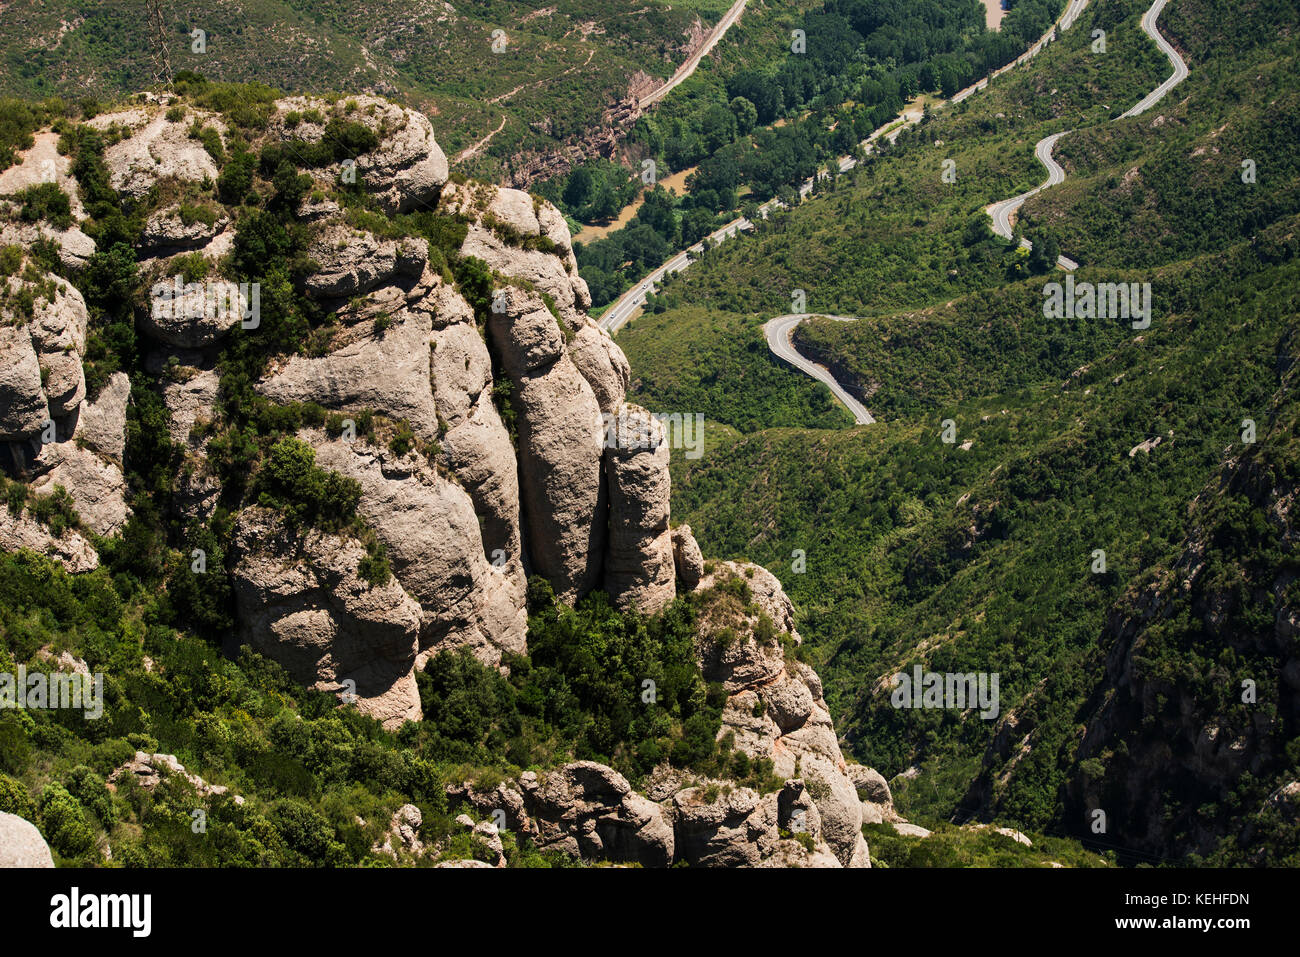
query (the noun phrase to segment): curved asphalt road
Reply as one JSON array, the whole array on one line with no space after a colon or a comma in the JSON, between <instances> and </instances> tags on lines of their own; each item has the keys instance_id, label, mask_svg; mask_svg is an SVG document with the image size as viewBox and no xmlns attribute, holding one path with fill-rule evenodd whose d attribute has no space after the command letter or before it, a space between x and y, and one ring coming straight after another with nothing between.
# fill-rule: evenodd
<instances>
[{"instance_id":1,"label":"curved asphalt road","mask_svg":"<svg viewBox=\"0 0 1300 957\"><path fill-rule=\"evenodd\" d=\"M1070 131L1064 131L1044 138L1035 145L1035 155L1048 171L1048 179L1039 186L1021 195L992 204L985 209L993 221L992 229L998 235L1008 240L1013 238L1013 217L1026 200L1042 190L1065 181L1065 171L1053 158L1052 152L1058 139ZM1156 22L1168 0L1155 0L1141 18L1141 28L1151 37L1170 60L1174 70L1173 74L1133 107L1116 120L1138 116L1156 104L1170 91L1189 75L1189 69L1178 53L1158 31ZM1058 266L1067 271L1077 270L1077 263L1062 255L1058 257ZM1032 250L1032 242L1022 238L1021 245Z\"/></svg>"},{"instance_id":2,"label":"curved asphalt road","mask_svg":"<svg viewBox=\"0 0 1300 957\"><path fill-rule=\"evenodd\" d=\"M789 314L771 319L762 327L770 350L774 355L810 376L826 384L855 417L856 424L863 425L872 424L876 421L864 405L843 388L828 369L808 359L796 350L791 340L795 328L804 320L810 318L810 314ZM821 317L847 322L856 321L856 317L834 316Z\"/></svg>"},{"instance_id":3,"label":"curved asphalt road","mask_svg":"<svg viewBox=\"0 0 1300 957\"><path fill-rule=\"evenodd\" d=\"M1141 27L1153 40L1170 61L1174 71L1172 75L1134 106L1119 118L1136 117L1156 104L1171 90L1189 76L1189 69L1174 47L1161 35L1156 26L1157 20L1168 0L1156 0L1143 16L1141 22Z\"/></svg>"},{"instance_id":4,"label":"curved asphalt road","mask_svg":"<svg viewBox=\"0 0 1300 957\"><path fill-rule=\"evenodd\" d=\"M992 220L992 228L995 234L1009 241L1013 239L1013 217L1025 201L1042 190L1065 181L1065 171L1054 159L1052 152L1058 139L1070 131L1063 131L1051 135L1039 141L1035 147L1035 155L1048 171L1048 179L1030 191L986 207L986 211ZM1067 271L1074 271L1078 264L1062 255L1058 257L1058 266ZM1022 238L1021 245L1025 248L1032 249L1032 242Z\"/></svg>"},{"instance_id":5,"label":"curved asphalt road","mask_svg":"<svg viewBox=\"0 0 1300 957\"><path fill-rule=\"evenodd\" d=\"M791 342L792 330L810 314L787 314L770 320L762 326L771 353L826 385L854 416L857 424L871 424L875 422L869 411L837 382L828 369L800 355ZM621 296L600 319L599 325L613 335L632 317L666 274L684 270L692 260L690 254L700 255L703 244L697 244L673 257ZM1029 197L1064 180L1065 172L1051 154L1057 141L1067 130L1041 139L1035 146L1035 155L1048 171L1048 179L1030 192L987 206L995 233L1009 240L1013 238L1012 217ZM1155 105L1190 73L1184 61L1156 28L1156 22L1168 0L1155 0L1141 20L1142 29L1152 38L1173 64L1175 73L1120 118L1135 116ZM951 102L960 102L987 86L990 79L1021 64L1039 52L1060 31L1071 28L1086 6L1089 0L1070 0L1059 21L1021 57L953 96ZM741 216L710 235L709 239L718 242L751 228L753 223ZM893 141L904 126L920 121L922 113L904 114L904 122L887 134L892 123L874 132L863 144L869 150L873 140L884 134ZM853 168L857 161L844 156L837 162L841 173ZM1058 266L1072 272L1078 264L1064 256L1058 257ZM763 216L780 203L774 198L759 208ZM806 196L812 189L811 178L800 187L800 196ZM824 316L839 321L856 321L856 317ZM1032 249L1030 241L1022 239L1022 245Z\"/></svg>"},{"instance_id":6,"label":"curved asphalt road","mask_svg":"<svg viewBox=\"0 0 1300 957\"><path fill-rule=\"evenodd\" d=\"M692 255L702 254L702 244L697 244L679 253L638 282L615 301L599 320L599 325L612 335L618 332L644 304L648 294L653 292L665 275L683 270L690 264ZM1065 30L1070 28L1087 5L1088 0L1070 0L1060 19L1021 57L990 75L996 76L1024 62L1042 49L1055 35L1057 29ZM678 72L687 71L679 80L676 76L663 88L642 101L642 105L661 96L692 72L703 54L711 48L745 8L745 0L738 0L714 29L714 35L697 56L688 61ZM870 152L877 137L886 136L892 143L906 126L919 122L924 115L920 110L902 114L903 123L895 126L897 119L875 131L863 142L864 149ZM714 242L736 236L738 231L751 229L753 224L741 216L709 235ZM987 84L990 78L986 78L954 95L951 102L960 102ZM856 167L856 159L842 156L837 162L841 173ZM773 199L759 207L763 218L781 203ZM802 199L812 191L813 182L811 178L800 185L799 194ZM817 178L826 178L823 171Z\"/></svg>"}]
</instances>

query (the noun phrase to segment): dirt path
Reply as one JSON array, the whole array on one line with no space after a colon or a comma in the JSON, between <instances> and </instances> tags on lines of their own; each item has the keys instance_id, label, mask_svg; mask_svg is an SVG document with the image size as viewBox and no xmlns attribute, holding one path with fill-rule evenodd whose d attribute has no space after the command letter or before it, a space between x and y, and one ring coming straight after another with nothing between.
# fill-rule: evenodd
<instances>
[{"instance_id":1,"label":"dirt path","mask_svg":"<svg viewBox=\"0 0 1300 957\"><path fill-rule=\"evenodd\" d=\"M453 158L452 163L458 163L471 158L479 154L486 147L493 137L503 129L506 123L507 117L503 115L499 126L485 137L476 143L462 151Z\"/></svg>"}]
</instances>

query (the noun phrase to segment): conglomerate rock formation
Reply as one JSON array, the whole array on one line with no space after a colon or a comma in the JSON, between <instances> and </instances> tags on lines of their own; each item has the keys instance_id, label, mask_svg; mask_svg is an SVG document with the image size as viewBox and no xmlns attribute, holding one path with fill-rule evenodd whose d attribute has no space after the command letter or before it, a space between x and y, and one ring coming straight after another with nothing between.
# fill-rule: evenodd
<instances>
[{"instance_id":1,"label":"conglomerate rock formation","mask_svg":"<svg viewBox=\"0 0 1300 957\"><path fill-rule=\"evenodd\" d=\"M208 521L223 500L233 516L226 572L231 578L238 629L232 638L278 661L302 684L342 694L389 727L422 717L415 673L437 651L466 647L488 667L527 650L526 576L538 574L568 603L603 588L619 608L655 614L684 593L742 576L753 596L749 608L710 601L697 652L706 680L720 682L728 694L723 733L735 734L737 749L771 761L785 786L765 794L692 778L660 783L653 796L638 795L617 772L588 762L524 776L504 802L541 847L640 863L868 865L860 805L813 670L783 657L780 635L797 642L792 607L774 576L755 566L721 563L709 573L689 527L670 528L668 435L654 415L625 401L631 372L623 352L585 312L591 303L560 211L525 192L452 179L427 117L370 96L349 101L347 116L375 135L371 152L314 171L321 186L350 175L387 215L429 211L464 225L458 256L478 259L491 279L490 303L473 302L423 237L394 235L316 191L296 209L310 262L293 280L329 320L309 350L271 357L251 389L273 405L312 404L350 425L375 416L387 433L312 425L297 432L319 468L352 479L361 492L355 512L375 541L294 525L264 502L230 499L209 453L224 396L220 351L237 329L256 337L259 291L222 278L242 213L237 206L210 203L198 212L172 196L210 185L222 171L193 130L223 139L231 134L221 116L190 108L177 120L164 98L145 95L139 105L95 117L90 126L114 139L102 155L109 183L127 202L149 205L135 253L151 301L135 303L144 373L133 387L153 390L169 414L166 429L178 467L170 506L179 522ZM89 315L78 290L26 257L33 238L7 227L2 237L14 247L0 309L0 466L36 496L64 489L81 521L55 530L19 508L0 517L0 548L42 551L77 573L97 566L96 537L120 534L129 517L123 459L133 380L117 372L90 397L83 369ZM343 107L332 101L293 96L275 103L261 144L319 145ZM68 269L86 261L85 235L72 228L52 236ZM21 188L53 136L44 132L7 178ZM392 577L373 582L360 572L372 548L381 548ZM76 185L63 162L56 178L82 217ZM744 638L725 646L708 630L724 620ZM198 261L216 274L198 287L183 280ZM410 430L405 444L387 441L395 428Z\"/></svg>"}]
</instances>

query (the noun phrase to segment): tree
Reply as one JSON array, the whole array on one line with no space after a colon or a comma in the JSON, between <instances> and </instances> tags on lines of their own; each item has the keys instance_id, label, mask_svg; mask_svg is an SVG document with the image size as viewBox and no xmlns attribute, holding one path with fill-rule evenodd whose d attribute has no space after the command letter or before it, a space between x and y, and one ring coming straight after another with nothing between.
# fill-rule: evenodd
<instances>
[{"instance_id":1,"label":"tree","mask_svg":"<svg viewBox=\"0 0 1300 957\"><path fill-rule=\"evenodd\" d=\"M595 187L595 178L590 168L584 165L573 170L562 194L564 203L575 213L590 203Z\"/></svg>"},{"instance_id":2,"label":"tree","mask_svg":"<svg viewBox=\"0 0 1300 957\"><path fill-rule=\"evenodd\" d=\"M758 122L758 114L754 104L743 96L736 96L730 101L729 108L734 116L736 121L738 133L742 135L748 134Z\"/></svg>"},{"instance_id":3,"label":"tree","mask_svg":"<svg viewBox=\"0 0 1300 957\"><path fill-rule=\"evenodd\" d=\"M695 208L685 214L682 221L682 242L688 245L693 245L706 237L716 228L716 215L707 209Z\"/></svg>"},{"instance_id":4,"label":"tree","mask_svg":"<svg viewBox=\"0 0 1300 957\"><path fill-rule=\"evenodd\" d=\"M670 243L674 243L677 232L677 225L673 199L661 185L656 185L654 189L647 193L642 204L633 220L633 223L643 223L649 226Z\"/></svg>"},{"instance_id":5,"label":"tree","mask_svg":"<svg viewBox=\"0 0 1300 957\"><path fill-rule=\"evenodd\" d=\"M773 121L783 106L783 99L781 87L776 81L757 71L744 71L731 78L727 84L727 95L733 98L742 97L750 101L755 107L759 123L767 124Z\"/></svg>"},{"instance_id":6,"label":"tree","mask_svg":"<svg viewBox=\"0 0 1300 957\"><path fill-rule=\"evenodd\" d=\"M596 187L590 203L589 216L592 220L607 221L612 219L619 213L621 205L617 194L606 178L602 177Z\"/></svg>"},{"instance_id":7,"label":"tree","mask_svg":"<svg viewBox=\"0 0 1300 957\"><path fill-rule=\"evenodd\" d=\"M712 153L733 142L737 134L737 118L728 107L714 103L705 110L699 121L700 137L706 152Z\"/></svg>"}]
</instances>

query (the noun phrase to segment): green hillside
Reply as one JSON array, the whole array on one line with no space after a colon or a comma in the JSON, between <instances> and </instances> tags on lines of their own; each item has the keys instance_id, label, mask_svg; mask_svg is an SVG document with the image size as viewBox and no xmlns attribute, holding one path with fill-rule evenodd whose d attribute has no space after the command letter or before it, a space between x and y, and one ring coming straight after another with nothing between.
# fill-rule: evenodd
<instances>
[{"instance_id":1,"label":"green hillside","mask_svg":"<svg viewBox=\"0 0 1300 957\"><path fill-rule=\"evenodd\" d=\"M358 4L335 0L240 0L234 3L197 6L162 0L171 66L223 81L256 81L291 92L374 91L424 109L435 117L439 140L450 158L499 129L482 156L465 167L473 175L495 173L503 159L531 151L548 151L601 123L603 110L625 95L635 74L666 80L676 69L698 17L707 31L730 5L726 0L692 0L686 3L649 2L617 13L600 0L564 0L529 11L504 0L480 0L452 5L396 0ZM152 37L141 0L89 0L79 3L6 4L0 8L0 93L33 98L57 95L74 101L88 96L107 101L154 85ZM797 4L770 1L752 4L750 32ZM493 51L493 30L505 30L505 48ZM194 52L193 30L204 30L204 52Z\"/></svg>"},{"instance_id":2,"label":"green hillside","mask_svg":"<svg viewBox=\"0 0 1300 957\"><path fill-rule=\"evenodd\" d=\"M1146 3L1098 0L1057 44L957 107L947 107L830 190L709 256L665 288L663 313L636 320L620 338L641 384L637 400L653 409L701 411L720 424L703 460L676 462L673 514L702 530L706 554L747 554L775 570L798 605L834 710L857 757L891 774L920 769L896 785L904 809L958 821L990 814L1034 829L1083 837L1137 859L1295 860L1296 834L1278 825L1261 846L1237 841L1276 786L1296 778L1297 689L1282 676L1295 645L1271 634L1295 609L1292 591L1271 592L1271 576L1294 566L1291 526L1262 511L1275 500L1242 492L1235 506L1215 504L1231 462L1264 458L1284 500L1296 467L1288 373L1296 353L1298 184L1294 159L1297 11L1288 3L1173 0L1159 22L1191 67L1191 77L1142 118L1109 122L1170 73L1168 63L1137 25ZM990 236L983 206L1035 186L1045 177L1032 152L1037 139L1068 129L1056 152L1069 178L1026 203L1017 229L1083 264L1075 280L1151 283L1153 323L1140 333L1123 320L1043 318L1044 263ZM796 333L801 349L834 369L881 421L871 427L834 428L804 411L824 389L792 370L759 374L768 356L757 326L790 308L792 290L805 289L808 310L867 317L856 324L811 320ZM1163 580L1210 524L1214 595L1230 594L1234 626L1206 617L1204 596L1158 635L1143 632L1139 584ZM998 672L1002 717L986 722L951 711L894 709L884 680L917 662L936 672ZM1120 651L1136 640L1135 672L1197 674L1213 660L1222 693L1214 701L1183 690L1180 718L1167 685L1112 705ZM1208 725L1251 727L1249 768L1195 758L1197 735ZM673 355L728 353L710 396ZM1246 676L1258 678L1257 715L1250 720L1229 692ZM1088 827L1097 802L1112 813L1104 836ZM780 411L757 429L742 407ZM1241 160L1255 158L1261 179L1243 184ZM748 333L720 343L711 331L729 325ZM1245 418L1257 422L1257 444L1242 444ZM1163 729L1164 753L1149 745L1151 722ZM1106 30L1106 53L1090 51L1093 30ZM955 161L956 184L941 181L942 160ZM811 397L802 406L789 395L800 378ZM945 419L955 422L955 443L941 441ZM1106 571L1093 573L1096 549L1105 550ZM1145 763L1127 754L1146 740Z\"/></svg>"}]
</instances>

